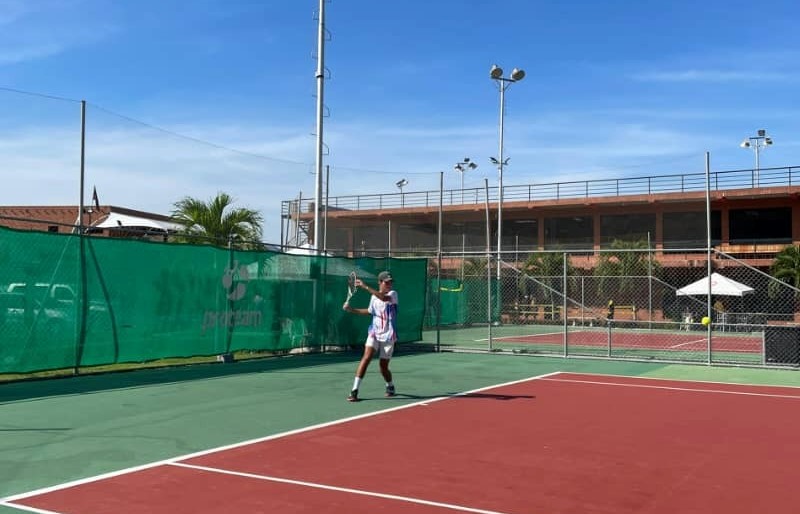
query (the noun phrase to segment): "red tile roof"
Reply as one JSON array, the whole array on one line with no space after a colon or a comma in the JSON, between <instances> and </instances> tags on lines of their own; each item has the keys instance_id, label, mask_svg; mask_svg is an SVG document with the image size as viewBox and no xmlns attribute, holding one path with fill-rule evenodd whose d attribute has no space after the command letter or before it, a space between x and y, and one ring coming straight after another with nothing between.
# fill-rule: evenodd
<instances>
[{"instance_id":1,"label":"red tile roof","mask_svg":"<svg viewBox=\"0 0 800 514\"><path fill-rule=\"evenodd\" d=\"M56 231L63 233L71 233L77 221L79 206L0 206L0 226L5 226L11 228L27 230ZM169 216L110 205L96 207L84 206L83 225L93 225L101 222L112 212L148 218L163 221L170 221Z\"/></svg>"}]
</instances>

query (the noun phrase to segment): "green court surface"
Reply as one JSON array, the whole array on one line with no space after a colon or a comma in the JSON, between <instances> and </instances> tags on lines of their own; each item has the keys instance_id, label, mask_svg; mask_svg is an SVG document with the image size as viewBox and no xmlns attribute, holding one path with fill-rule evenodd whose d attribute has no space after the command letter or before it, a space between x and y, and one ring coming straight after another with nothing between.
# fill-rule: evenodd
<instances>
[{"instance_id":1,"label":"green court surface","mask_svg":"<svg viewBox=\"0 0 800 514\"><path fill-rule=\"evenodd\" d=\"M346 399L360 353L294 356L246 362L210 364L59 379L0 384L0 498L186 454L419 401L557 371L567 371L731 383L800 386L800 373L796 370L776 370L522 356L503 354L440 353L400 354L391 362L399 395L389 399L383 397L383 384L375 362L369 369L361 391L364 401L352 405ZM0 514L21 513L13 509L0 507Z\"/></svg>"}]
</instances>

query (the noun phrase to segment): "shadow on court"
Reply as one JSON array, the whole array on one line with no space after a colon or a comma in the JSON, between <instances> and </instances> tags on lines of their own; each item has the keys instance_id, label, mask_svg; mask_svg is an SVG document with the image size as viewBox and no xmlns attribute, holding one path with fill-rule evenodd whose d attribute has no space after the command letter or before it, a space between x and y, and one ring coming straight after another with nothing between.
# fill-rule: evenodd
<instances>
[{"instance_id":1,"label":"shadow on court","mask_svg":"<svg viewBox=\"0 0 800 514\"><path fill-rule=\"evenodd\" d=\"M507 400L526 399L533 399L537 398L533 395L510 395L500 394L482 393L479 392L475 393L471 393L463 395L456 395L455 398L460 399L487 399L507 401Z\"/></svg>"},{"instance_id":2,"label":"shadow on court","mask_svg":"<svg viewBox=\"0 0 800 514\"><path fill-rule=\"evenodd\" d=\"M366 398L359 399L359 401L382 400L388 401L407 400L415 400L422 401L442 398L463 399L485 399L506 401L510 400L529 399L535 399L535 395L512 395L485 393L471 393L467 394L451 392L434 395L419 395L398 393L393 397L388 398L384 397Z\"/></svg>"}]
</instances>

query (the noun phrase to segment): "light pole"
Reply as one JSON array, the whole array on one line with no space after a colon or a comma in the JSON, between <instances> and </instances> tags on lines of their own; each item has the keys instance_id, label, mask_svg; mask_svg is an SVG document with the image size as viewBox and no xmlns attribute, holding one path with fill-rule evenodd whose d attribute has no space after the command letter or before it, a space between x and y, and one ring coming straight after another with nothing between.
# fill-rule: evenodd
<instances>
[{"instance_id":1,"label":"light pole","mask_svg":"<svg viewBox=\"0 0 800 514\"><path fill-rule=\"evenodd\" d=\"M475 169L479 166L471 161L469 157L464 157L463 161L459 162L454 165L454 170L461 175L461 203L464 204L464 173L469 170Z\"/></svg>"},{"instance_id":2,"label":"light pole","mask_svg":"<svg viewBox=\"0 0 800 514\"><path fill-rule=\"evenodd\" d=\"M754 150L755 158L755 165L753 182L755 187L759 187L760 161L759 162L760 151L772 145L773 143L772 139L766 135L765 129L759 129L756 136L751 136L744 139L740 145L740 147L746 149L751 148Z\"/></svg>"},{"instance_id":3,"label":"light pole","mask_svg":"<svg viewBox=\"0 0 800 514\"><path fill-rule=\"evenodd\" d=\"M523 79L526 73L522 70L517 68L513 69L509 77L504 77L502 68L494 64L490 70L490 78L495 81L498 87L500 95L499 134L499 158L490 158L491 162L497 165L499 178L498 183L498 217L497 240L497 278L499 282L501 271L502 231L503 178L503 169L509 160L504 158L504 123L505 101L505 90L512 84Z\"/></svg>"},{"instance_id":4,"label":"light pole","mask_svg":"<svg viewBox=\"0 0 800 514\"><path fill-rule=\"evenodd\" d=\"M468 170L475 169L479 166L476 163L472 162L469 157L465 157L462 161L455 164L453 169L460 174L461 184L461 204L464 205L464 175ZM465 248L465 222L462 226L462 250L461 273L461 280L464 281L464 270Z\"/></svg>"},{"instance_id":5,"label":"light pole","mask_svg":"<svg viewBox=\"0 0 800 514\"><path fill-rule=\"evenodd\" d=\"M408 184L408 180L406 179L402 179L396 182L396 186L400 189L401 195L403 191L403 187L407 185Z\"/></svg>"},{"instance_id":6,"label":"light pole","mask_svg":"<svg viewBox=\"0 0 800 514\"><path fill-rule=\"evenodd\" d=\"M401 196L401 207L404 207L404 202L403 187L407 185L408 185L408 180L404 178L398 181L397 181L395 185L399 188Z\"/></svg>"}]
</instances>

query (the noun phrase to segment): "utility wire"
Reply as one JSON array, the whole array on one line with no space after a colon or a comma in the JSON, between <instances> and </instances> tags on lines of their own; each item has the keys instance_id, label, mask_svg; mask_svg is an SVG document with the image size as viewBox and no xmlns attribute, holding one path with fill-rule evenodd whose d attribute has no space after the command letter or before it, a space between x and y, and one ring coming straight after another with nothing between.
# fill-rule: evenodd
<instances>
[{"instance_id":1,"label":"utility wire","mask_svg":"<svg viewBox=\"0 0 800 514\"><path fill-rule=\"evenodd\" d=\"M31 96L63 101L76 103L80 103L82 101L69 98L57 96L28 91L12 88L0 86L0 91L4 91L9 92Z\"/></svg>"},{"instance_id":2,"label":"utility wire","mask_svg":"<svg viewBox=\"0 0 800 514\"><path fill-rule=\"evenodd\" d=\"M106 113L136 124L170 135L174 137L186 140L207 146L246 156L252 157L289 164L294 164L307 166L309 163L277 158L240 150L216 143L183 134L160 127L128 116L112 111L96 104L88 103L93 107Z\"/></svg>"},{"instance_id":3,"label":"utility wire","mask_svg":"<svg viewBox=\"0 0 800 514\"><path fill-rule=\"evenodd\" d=\"M278 158L237 149L170 130L111 110L99 105L87 102L87 104L103 112L127 121L171 136L207 146L241 155L280 163L305 166L314 166L310 163ZM331 171L350 173L367 173L379 175L395 175L399 173L412 176L430 176L437 175L439 171L428 172L420 171L389 171L368 169L331 165ZM633 164L625 166L612 166L613 168L622 170L658 166L697 157L699 154L693 153L676 156L670 159L664 159L656 163L649 163ZM80 104L81 100L7 87L0 86L0 90L12 93Z\"/></svg>"},{"instance_id":4,"label":"utility wire","mask_svg":"<svg viewBox=\"0 0 800 514\"><path fill-rule=\"evenodd\" d=\"M242 155L280 163L307 166L314 166L311 163L278 158L241 150L177 132L119 113L94 103L86 102L92 107L98 110L127 121L171 136L218 149ZM364 173L394 175L401 173L409 175L433 175L439 172L405 172L362 169L332 165L330 170L358 173ZM0 86L0 91L75 103L80 103L80 100L13 88Z\"/></svg>"}]
</instances>

